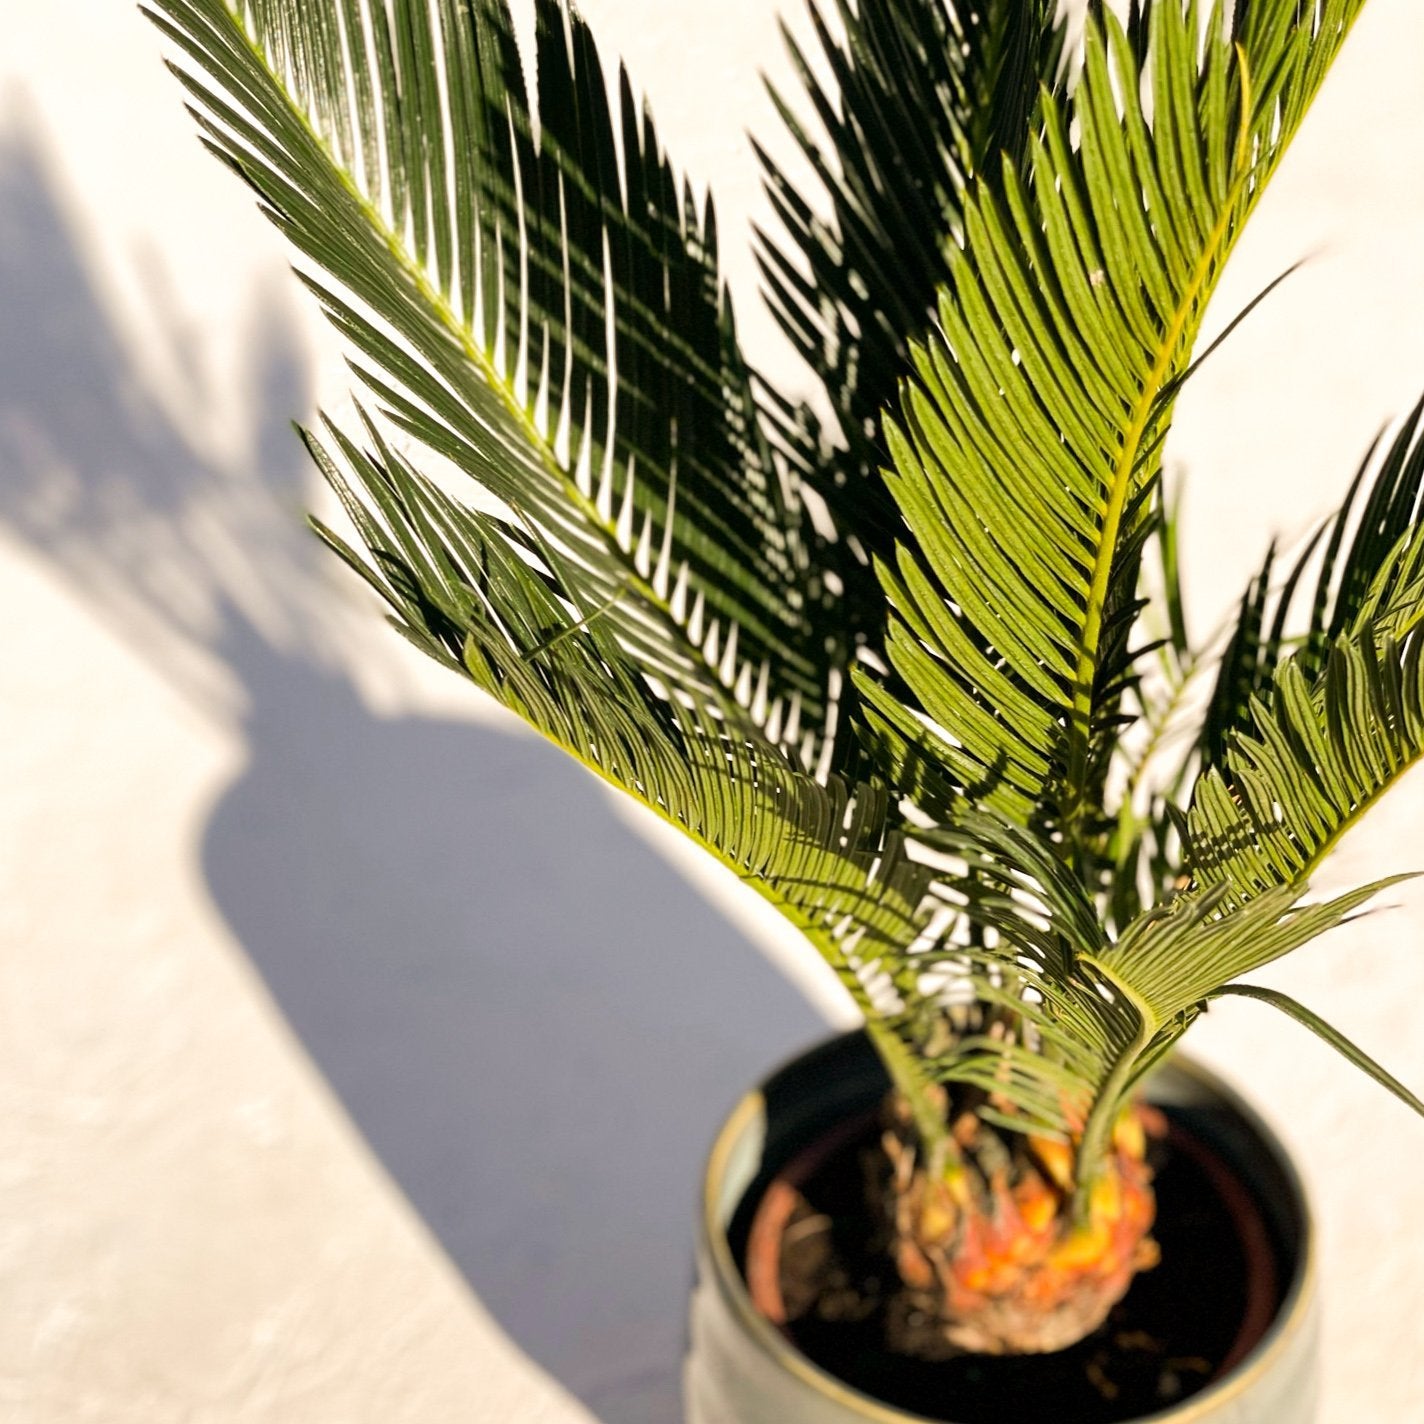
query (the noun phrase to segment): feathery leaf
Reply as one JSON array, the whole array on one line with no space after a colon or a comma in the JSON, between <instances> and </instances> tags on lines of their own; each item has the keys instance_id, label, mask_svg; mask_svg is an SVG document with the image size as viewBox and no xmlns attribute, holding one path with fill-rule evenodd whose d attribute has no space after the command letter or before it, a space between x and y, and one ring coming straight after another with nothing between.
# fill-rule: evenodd
<instances>
[{"instance_id":1,"label":"feathery leaf","mask_svg":"<svg viewBox=\"0 0 1424 1424\"><path fill-rule=\"evenodd\" d=\"M1164 437L1205 306L1225 262L1363 2L1328 0L1322 6L1238 6L1234 34L1217 5L1199 40L1197 5L1165 0L1146 11L1150 38L1144 70L1137 41L1108 11L1087 23L1083 71L1070 103L1045 95L1021 173L1006 164L1001 195L981 185L966 204L963 246L951 251L951 277L939 303L940 331L915 352L916 378L905 391L889 484L909 532L895 559L879 569L893 613L887 647L895 679L857 675L869 732L888 777L917 787L931 816L952 816L965 801L982 801L1017 821L1058 828L1066 852L1083 860L1119 723L1121 694L1134 676L1129 633L1138 609L1137 581Z\"/></svg>"},{"instance_id":2,"label":"feathery leaf","mask_svg":"<svg viewBox=\"0 0 1424 1424\"><path fill-rule=\"evenodd\" d=\"M146 0L146 10L184 57L175 71L189 92L207 144L255 188L264 209L305 260L299 271L351 348L353 366L376 398L381 419L452 463L564 552L582 606L600 606L628 655L666 686L744 713L814 759L831 725L832 655L815 629L820 590L807 562L800 501L762 435L717 267L712 220L675 176L624 78L615 112L590 31L553 0L537 0L538 103L526 90L504 0L392 0L363 7L338 0L272 0L255 8L224 0Z\"/></svg>"}]
</instances>

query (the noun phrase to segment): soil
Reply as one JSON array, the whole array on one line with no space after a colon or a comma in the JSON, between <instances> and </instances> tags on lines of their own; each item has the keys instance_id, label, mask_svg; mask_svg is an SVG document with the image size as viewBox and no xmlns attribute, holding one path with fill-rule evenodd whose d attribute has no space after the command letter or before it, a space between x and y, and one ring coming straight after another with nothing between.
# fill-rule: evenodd
<instances>
[{"instance_id":1,"label":"soil","mask_svg":"<svg viewBox=\"0 0 1424 1424\"><path fill-rule=\"evenodd\" d=\"M1169 1111L1169 1131L1154 1152L1158 1214L1153 1234L1161 1248L1162 1264L1140 1276L1101 1328L1076 1346L1054 1354L1001 1357L961 1354L930 1360L903 1352L904 1343L925 1336L884 1249L874 1239L881 1209L873 1200L880 1179L877 1117L872 1114L808 1151L773 1182L763 1200L781 1220L778 1256L776 1269L784 1333L810 1360L866 1395L929 1419L964 1424L1117 1424L1151 1415L1188 1399L1237 1363L1262 1336L1281 1305L1284 1271L1258 1208L1222 1160ZM733 1243L745 1270L751 1211L734 1224Z\"/></svg>"}]
</instances>

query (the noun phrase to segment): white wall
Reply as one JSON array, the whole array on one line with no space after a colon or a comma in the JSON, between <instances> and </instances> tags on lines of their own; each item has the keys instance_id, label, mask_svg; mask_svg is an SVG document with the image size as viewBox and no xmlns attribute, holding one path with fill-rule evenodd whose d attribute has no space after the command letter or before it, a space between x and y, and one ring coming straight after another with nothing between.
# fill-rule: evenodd
<instances>
[{"instance_id":1,"label":"white wall","mask_svg":"<svg viewBox=\"0 0 1424 1424\"><path fill-rule=\"evenodd\" d=\"M0 830L0 1415L27 1424L67 1421L573 1421L644 1424L672 1419L693 1192L704 1141L741 1087L845 1010L781 929L497 713L407 656L300 530L299 511L315 494L285 421L341 394L340 370L247 196L196 145L148 30L131 6L87 0L0 0ZM1189 555L1202 627L1223 609L1274 527L1293 534L1329 507L1371 433L1424 388L1424 9L1406 0L1375 0L1240 253L1217 311L1233 310L1302 252L1319 254L1209 365L1185 399L1172 455L1191 472ZM1308 1157L1326 1238L1328 1424L1404 1422L1424 1413L1417 1322L1424 1313L1424 1126L1298 1031L1248 1006L1214 1012L1194 1038L1214 1064L1253 1079L1255 1096ZM756 69L781 66L773 11L760 0L585 0L606 50L626 56L679 163L714 184L745 333L770 365L786 361L755 296L744 226L760 201L744 124L772 130ZM1411 1082L1424 1084L1424 894L1405 888L1401 906L1308 949L1268 978L1321 1008ZM1424 860L1424 786L1414 778L1344 850L1338 879L1360 878Z\"/></svg>"}]
</instances>

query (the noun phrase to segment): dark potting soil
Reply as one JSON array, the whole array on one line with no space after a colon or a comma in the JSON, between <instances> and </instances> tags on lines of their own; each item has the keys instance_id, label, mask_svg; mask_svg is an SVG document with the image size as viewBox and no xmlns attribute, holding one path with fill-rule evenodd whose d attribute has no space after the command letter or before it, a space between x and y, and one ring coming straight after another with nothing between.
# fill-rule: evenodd
<instances>
[{"instance_id":1,"label":"dark potting soil","mask_svg":"<svg viewBox=\"0 0 1424 1424\"><path fill-rule=\"evenodd\" d=\"M1156 1147L1157 1238L1162 1264L1141 1274L1102 1327L1078 1345L1055 1354L1006 1357L959 1355L932 1361L892 1352L886 1339L906 1307L891 1260L872 1244L866 1185L868 1154L878 1151L875 1125L834 1151L801 1189L803 1197L787 1230L781 1258L782 1290L793 1318L784 1331L803 1354L849 1385L887 1404L933 1419L975 1424L1110 1424L1147 1417L1197 1394L1244 1351L1239 1336L1249 1300L1247 1237L1255 1237L1255 1257L1272 1279L1253 1293L1261 1328L1280 1307L1282 1272L1259 1216L1244 1222L1233 1215L1217 1186L1226 1168L1175 1120L1168 1135ZM745 1226L734 1246L745 1251Z\"/></svg>"}]
</instances>

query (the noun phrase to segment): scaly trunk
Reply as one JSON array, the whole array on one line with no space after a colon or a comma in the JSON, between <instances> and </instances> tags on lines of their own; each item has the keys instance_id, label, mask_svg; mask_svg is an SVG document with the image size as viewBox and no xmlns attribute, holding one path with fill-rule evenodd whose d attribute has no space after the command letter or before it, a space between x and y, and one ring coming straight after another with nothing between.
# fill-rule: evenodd
<instances>
[{"instance_id":1,"label":"scaly trunk","mask_svg":"<svg viewBox=\"0 0 1424 1424\"><path fill-rule=\"evenodd\" d=\"M901 1324L901 1349L930 1356L966 1351L993 1354L1040 1353L1070 1347L1100 1325L1139 1271L1155 1266L1159 1252L1149 1233L1156 1213L1146 1142L1166 1127L1156 1110L1136 1103L1119 1117L1104 1161L1094 1177L1086 1212L1074 1212L1075 1147L1045 1138L1007 1136L981 1121L972 1111L960 1113L952 1126L961 1159L936 1173L922 1157L904 1107L896 1109L882 1139L890 1164L889 1202L891 1253L908 1291L912 1307Z\"/></svg>"}]
</instances>

